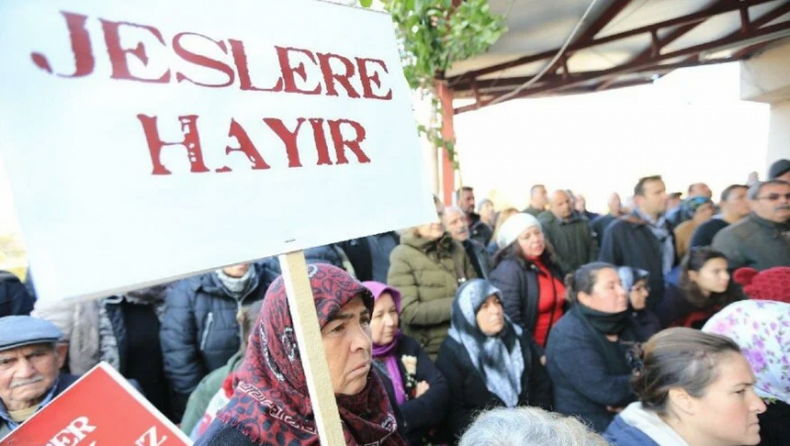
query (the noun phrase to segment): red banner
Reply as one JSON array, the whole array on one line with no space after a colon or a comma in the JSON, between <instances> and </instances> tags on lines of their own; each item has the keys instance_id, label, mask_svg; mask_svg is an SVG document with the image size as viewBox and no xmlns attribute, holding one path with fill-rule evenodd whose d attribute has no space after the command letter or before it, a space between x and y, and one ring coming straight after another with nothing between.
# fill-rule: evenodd
<instances>
[{"instance_id":1,"label":"red banner","mask_svg":"<svg viewBox=\"0 0 790 446\"><path fill-rule=\"evenodd\" d=\"M101 363L43 409L0 442L1 446L190 446L191 441L130 385L120 374L107 364Z\"/></svg>"}]
</instances>

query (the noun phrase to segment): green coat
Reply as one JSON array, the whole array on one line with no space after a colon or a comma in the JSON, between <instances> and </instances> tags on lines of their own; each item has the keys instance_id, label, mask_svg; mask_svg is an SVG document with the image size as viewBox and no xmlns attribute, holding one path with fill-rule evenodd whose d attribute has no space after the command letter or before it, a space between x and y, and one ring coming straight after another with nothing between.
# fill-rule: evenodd
<instances>
[{"instance_id":1,"label":"green coat","mask_svg":"<svg viewBox=\"0 0 790 446\"><path fill-rule=\"evenodd\" d=\"M462 245L453 241L446 232L438 241L431 242L410 233L401 236L401 244L391 252L388 285L398 289L402 293L401 328L405 334L417 340L430 356L434 360L441 344L447 336L450 325L451 306L457 289L463 281L477 277L473 267Z\"/></svg>"},{"instance_id":2,"label":"green coat","mask_svg":"<svg viewBox=\"0 0 790 446\"><path fill-rule=\"evenodd\" d=\"M539 215L538 219L542 226L543 233L554 249L555 258L562 271L563 275L573 272L581 266L588 263L596 261L598 257L598 247L588 219L581 216L575 211L570 218L560 221L551 211L545 211Z\"/></svg>"},{"instance_id":3,"label":"green coat","mask_svg":"<svg viewBox=\"0 0 790 446\"><path fill-rule=\"evenodd\" d=\"M231 372L235 372L244 358L241 353L235 353L229 360L227 364L213 371L203 378L196 388L189 397L188 401L180 427L183 432L190 435L195 426L200 422L211 400L222 387L223 383Z\"/></svg>"}]
</instances>

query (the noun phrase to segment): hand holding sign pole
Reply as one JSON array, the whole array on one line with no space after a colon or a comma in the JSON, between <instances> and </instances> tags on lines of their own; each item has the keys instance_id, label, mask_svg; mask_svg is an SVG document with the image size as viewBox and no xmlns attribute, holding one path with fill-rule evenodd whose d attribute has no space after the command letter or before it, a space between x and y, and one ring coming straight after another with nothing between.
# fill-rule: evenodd
<instances>
[{"instance_id":1,"label":"hand holding sign pole","mask_svg":"<svg viewBox=\"0 0 790 446\"><path fill-rule=\"evenodd\" d=\"M306 265L303 251L278 256L281 266L295 332L300 351L301 362L306 375L308 388L321 444L325 446L343 445L345 441L326 358Z\"/></svg>"}]
</instances>

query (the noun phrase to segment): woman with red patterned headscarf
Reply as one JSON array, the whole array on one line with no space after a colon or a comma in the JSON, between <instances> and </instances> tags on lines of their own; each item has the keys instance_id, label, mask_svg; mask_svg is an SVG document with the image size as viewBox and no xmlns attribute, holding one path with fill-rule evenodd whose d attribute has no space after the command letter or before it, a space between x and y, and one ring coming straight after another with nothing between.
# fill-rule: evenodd
<instances>
[{"instance_id":1,"label":"woman with red patterned headscarf","mask_svg":"<svg viewBox=\"0 0 790 446\"><path fill-rule=\"evenodd\" d=\"M283 278L279 277L271 286L267 293L243 363L237 374L237 386L232 398L195 446L285 445L289 446L318 445L319 439L310 397L290 314ZM331 265L308 265L308 272L330 373L347 445L407 445L397 430L398 426L384 386L372 369L372 345L369 324L374 299L369 291L345 272Z\"/></svg>"}]
</instances>

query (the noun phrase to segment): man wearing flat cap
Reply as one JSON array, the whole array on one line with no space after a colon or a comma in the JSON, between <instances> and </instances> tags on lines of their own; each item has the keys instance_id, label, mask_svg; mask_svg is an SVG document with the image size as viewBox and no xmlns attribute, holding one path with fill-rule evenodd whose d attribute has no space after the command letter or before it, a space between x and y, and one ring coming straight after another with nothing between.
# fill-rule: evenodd
<instances>
[{"instance_id":1,"label":"man wearing flat cap","mask_svg":"<svg viewBox=\"0 0 790 446\"><path fill-rule=\"evenodd\" d=\"M66 358L67 345L58 343L63 336L59 329L50 322L28 316L9 316L0 318L0 440L45 406L77 380L77 377L60 372Z\"/></svg>"}]
</instances>

